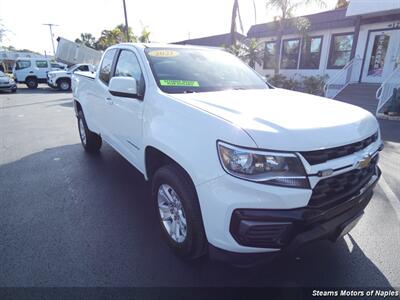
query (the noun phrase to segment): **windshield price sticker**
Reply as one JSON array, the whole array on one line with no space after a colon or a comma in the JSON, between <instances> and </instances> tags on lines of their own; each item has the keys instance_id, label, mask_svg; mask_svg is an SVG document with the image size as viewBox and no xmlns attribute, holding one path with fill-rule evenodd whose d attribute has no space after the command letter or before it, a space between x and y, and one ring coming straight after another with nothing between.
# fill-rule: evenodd
<instances>
[{"instance_id":1,"label":"windshield price sticker","mask_svg":"<svg viewBox=\"0 0 400 300\"><path fill-rule=\"evenodd\" d=\"M162 86L166 86L185 87L198 87L200 86L198 82L198 81L179 80L160 80L160 85Z\"/></svg>"},{"instance_id":2,"label":"windshield price sticker","mask_svg":"<svg viewBox=\"0 0 400 300\"><path fill-rule=\"evenodd\" d=\"M148 54L153 57L174 57L179 56L179 52L172 50L152 50L154 51L150 51Z\"/></svg>"}]
</instances>

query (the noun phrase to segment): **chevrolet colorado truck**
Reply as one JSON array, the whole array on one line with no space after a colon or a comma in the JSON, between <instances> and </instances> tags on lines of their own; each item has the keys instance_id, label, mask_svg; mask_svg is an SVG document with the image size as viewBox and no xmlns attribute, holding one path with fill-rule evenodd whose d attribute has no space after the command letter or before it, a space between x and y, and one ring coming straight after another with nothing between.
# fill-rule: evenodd
<instances>
[{"instance_id":1,"label":"chevrolet colorado truck","mask_svg":"<svg viewBox=\"0 0 400 300\"><path fill-rule=\"evenodd\" d=\"M74 72L72 86L75 112L82 145L87 152L99 151L103 140L107 142L151 182L151 199L154 203L162 234L172 249L183 258L192 259L208 253L211 257L237 264L257 262L297 248L306 243L321 239L338 240L356 225L373 194L373 189L379 179L378 156L382 146L378 122L372 114L358 107L317 96L276 88L264 82L258 74L237 58L222 50L188 46L126 43L110 47L104 52L98 72Z\"/></svg>"}]
</instances>

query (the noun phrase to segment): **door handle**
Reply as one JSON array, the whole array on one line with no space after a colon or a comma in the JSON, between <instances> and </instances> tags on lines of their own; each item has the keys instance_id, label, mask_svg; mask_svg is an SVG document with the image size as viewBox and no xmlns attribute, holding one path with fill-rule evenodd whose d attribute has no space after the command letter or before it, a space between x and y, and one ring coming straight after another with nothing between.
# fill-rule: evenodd
<instances>
[{"instance_id":1,"label":"door handle","mask_svg":"<svg viewBox=\"0 0 400 300\"><path fill-rule=\"evenodd\" d=\"M112 105L113 103L113 102L112 98L108 97L106 97L105 100L107 104Z\"/></svg>"}]
</instances>

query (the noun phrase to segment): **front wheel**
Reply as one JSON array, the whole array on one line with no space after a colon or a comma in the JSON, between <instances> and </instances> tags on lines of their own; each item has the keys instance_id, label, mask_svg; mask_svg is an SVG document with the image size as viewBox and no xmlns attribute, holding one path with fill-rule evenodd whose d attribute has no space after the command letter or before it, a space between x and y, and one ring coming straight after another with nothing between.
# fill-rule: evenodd
<instances>
[{"instance_id":1,"label":"front wheel","mask_svg":"<svg viewBox=\"0 0 400 300\"><path fill-rule=\"evenodd\" d=\"M71 84L69 80L63 79L61 80L59 80L58 85L58 89L62 91L69 91L71 88Z\"/></svg>"},{"instance_id":2,"label":"front wheel","mask_svg":"<svg viewBox=\"0 0 400 300\"><path fill-rule=\"evenodd\" d=\"M32 77L26 79L26 84L29 89L36 89L38 86L38 80L36 78Z\"/></svg>"},{"instance_id":3,"label":"front wheel","mask_svg":"<svg viewBox=\"0 0 400 300\"><path fill-rule=\"evenodd\" d=\"M187 259L194 259L206 254L207 245L198 198L193 184L187 174L178 165L170 164L162 167L156 171L152 183L152 197L155 204L160 225L164 236L168 244L176 254Z\"/></svg>"},{"instance_id":4,"label":"front wheel","mask_svg":"<svg viewBox=\"0 0 400 300\"><path fill-rule=\"evenodd\" d=\"M102 141L101 137L97 134L89 130L82 111L78 111L78 117L77 117L79 133L82 145L87 152L98 152L102 145Z\"/></svg>"}]
</instances>

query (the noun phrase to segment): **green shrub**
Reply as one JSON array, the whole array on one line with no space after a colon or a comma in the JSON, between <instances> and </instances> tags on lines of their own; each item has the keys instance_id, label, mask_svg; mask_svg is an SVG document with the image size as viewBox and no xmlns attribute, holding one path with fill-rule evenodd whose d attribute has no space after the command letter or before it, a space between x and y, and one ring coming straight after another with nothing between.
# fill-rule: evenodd
<instances>
[{"instance_id":1,"label":"green shrub","mask_svg":"<svg viewBox=\"0 0 400 300\"><path fill-rule=\"evenodd\" d=\"M314 76L301 76L300 79L292 78L288 78L282 74L278 74L272 76L267 79L269 83L278 88L282 88L311 94L315 95L324 96L324 86L328 78L327 74L323 76L318 75Z\"/></svg>"},{"instance_id":2,"label":"green shrub","mask_svg":"<svg viewBox=\"0 0 400 300\"><path fill-rule=\"evenodd\" d=\"M303 92L315 95L323 96L324 94L324 85L325 85L328 78L328 75L324 75L322 76L318 75L316 76L303 76L303 80L302 84L303 88Z\"/></svg>"},{"instance_id":3,"label":"green shrub","mask_svg":"<svg viewBox=\"0 0 400 300\"><path fill-rule=\"evenodd\" d=\"M268 78L268 82L274 86L280 88L288 89L293 90L300 90L301 86L301 82L293 78L289 78L289 79L285 76L281 74L278 74Z\"/></svg>"}]
</instances>

